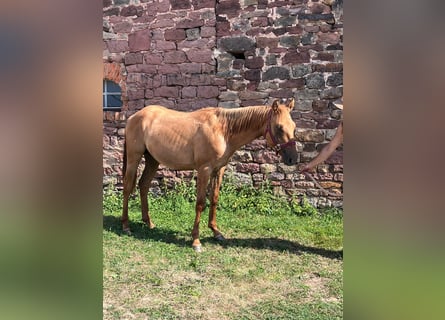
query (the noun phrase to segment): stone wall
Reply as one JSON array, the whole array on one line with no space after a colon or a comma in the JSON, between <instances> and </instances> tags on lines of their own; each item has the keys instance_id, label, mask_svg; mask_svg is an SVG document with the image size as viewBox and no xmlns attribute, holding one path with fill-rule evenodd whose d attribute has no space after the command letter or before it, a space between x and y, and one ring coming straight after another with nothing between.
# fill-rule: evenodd
<instances>
[{"instance_id":1,"label":"stone wall","mask_svg":"<svg viewBox=\"0 0 445 320\"><path fill-rule=\"evenodd\" d=\"M294 97L297 103L292 115L296 123L300 163L312 159L333 136L343 114L331 104L343 95L343 14L342 1L335 0L313 1L305 0L283 1L261 0L163 0L159 1L141 0L104 0L103 20L104 56L104 78L115 81L122 86L124 105L121 112L104 112L104 183L121 184L122 147L125 122L129 115L149 104L158 104L178 110L189 111L209 106L219 106L229 108L255 105L270 104L273 100ZM295 166L285 166L271 150L267 149L264 140L259 139L236 152L226 171L245 183L257 185L267 179L280 192L307 196L310 202L320 207L342 205L342 197L327 197L306 177L298 173ZM319 166L315 178L326 188L341 195L343 186L342 146L326 163ZM170 184L177 179L192 178L193 172L175 172L162 167L153 183L153 192L157 191L162 180Z\"/></svg>"}]
</instances>

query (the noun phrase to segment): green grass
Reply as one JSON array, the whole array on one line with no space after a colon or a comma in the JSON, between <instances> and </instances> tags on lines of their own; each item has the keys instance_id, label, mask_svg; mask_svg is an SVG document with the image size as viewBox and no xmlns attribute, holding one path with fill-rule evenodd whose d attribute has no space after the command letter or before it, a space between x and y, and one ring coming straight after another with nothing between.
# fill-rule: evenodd
<instances>
[{"instance_id":1,"label":"green grass","mask_svg":"<svg viewBox=\"0 0 445 320\"><path fill-rule=\"evenodd\" d=\"M342 259L343 223L342 210L333 209L320 212L297 199L289 201L274 195L268 186L258 189L247 187L238 188L227 179L222 188L217 219L219 228L227 239L223 244L215 241L207 224L207 212L202 216L200 232L203 252L196 254L191 248L191 230L194 218L195 193L193 184L181 184L173 191L167 191L163 197L149 197L151 216L157 227L151 231L142 223L138 198L130 201L130 220L131 236L121 233L121 194L108 190L104 196L103 269L104 319L341 319L343 311L343 263Z\"/></svg>"}]
</instances>

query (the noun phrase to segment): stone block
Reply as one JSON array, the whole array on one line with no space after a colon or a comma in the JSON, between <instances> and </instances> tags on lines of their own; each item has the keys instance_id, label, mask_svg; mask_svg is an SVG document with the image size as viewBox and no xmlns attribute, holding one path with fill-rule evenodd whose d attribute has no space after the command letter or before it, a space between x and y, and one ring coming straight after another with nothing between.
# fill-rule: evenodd
<instances>
[{"instance_id":1,"label":"stone block","mask_svg":"<svg viewBox=\"0 0 445 320\"><path fill-rule=\"evenodd\" d=\"M107 44L108 51L111 53L121 53L129 50L128 43L128 41L124 40L110 40L106 42Z\"/></svg>"},{"instance_id":2,"label":"stone block","mask_svg":"<svg viewBox=\"0 0 445 320\"><path fill-rule=\"evenodd\" d=\"M256 163L246 163L238 162L235 167L237 172L248 173L259 173L260 171L260 165Z\"/></svg>"},{"instance_id":3,"label":"stone block","mask_svg":"<svg viewBox=\"0 0 445 320\"><path fill-rule=\"evenodd\" d=\"M260 48L276 48L278 45L279 38L265 37L258 37L257 40L257 47Z\"/></svg>"},{"instance_id":4,"label":"stone block","mask_svg":"<svg viewBox=\"0 0 445 320\"><path fill-rule=\"evenodd\" d=\"M296 22L296 17L294 16L282 16L274 21L274 26L279 27L286 27L294 25Z\"/></svg>"},{"instance_id":5,"label":"stone block","mask_svg":"<svg viewBox=\"0 0 445 320\"><path fill-rule=\"evenodd\" d=\"M334 62L335 58L334 54L325 52L319 52L315 58L315 60L328 61Z\"/></svg>"},{"instance_id":6,"label":"stone block","mask_svg":"<svg viewBox=\"0 0 445 320\"><path fill-rule=\"evenodd\" d=\"M149 29L143 29L145 30L140 30L133 33L129 34L128 39L128 43L130 51L132 52L148 50L150 49L151 41L151 34Z\"/></svg>"},{"instance_id":7,"label":"stone block","mask_svg":"<svg viewBox=\"0 0 445 320\"><path fill-rule=\"evenodd\" d=\"M340 41L340 34L336 33L319 33L317 34L318 40L319 42L326 43L333 45L339 43Z\"/></svg>"},{"instance_id":8,"label":"stone block","mask_svg":"<svg viewBox=\"0 0 445 320\"><path fill-rule=\"evenodd\" d=\"M192 0L192 3L195 10L197 10L205 8L215 8L216 4L216 0Z\"/></svg>"},{"instance_id":9,"label":"stone block","mask_svg":"<svg viewBox=\"0 0 445 320\"><path fill-rule=\"evenodd\" d=\"M235 101L220 101L218 104L219 107L226 108L236 108L240 107L239 103Z\"/></svg>"},{"instance_id":10,"label":"stone block","mask_svg":"<svg viewBox=\"0 0 445 320\"><path fill-rule=\"evenodd\" d=\"M246 83L243 81L230 79L230 80L227 81L227 86L228 90L239 91L245 90L246 88Z\"/></svg>"},{"instance_id":11,"label":"stone block","mask_svg":"<svg viewBox=\"0 0 445 320\"><path fill-rule=\"evenodd\" d=\"M145 63L147 64L154 65L158 65L162 63L162 56L163 55L159 54L148 53L143 55Z\"/></svg>"},{"instance_id":12,"label":"stone block","mask_svg":"<svg viewBox=\"0 0 445 320\"><path fill-rule=\"evenodd\" d=\"M325 82L323 74L319 73L312 73L314 74L310 74L305 77L306 83L307 88L312 89L320 89L324 87L325 86Z\"/></svg>"},{"instance_id":13,"label":"stone block","mask_svg":"<svg viewBox=\"0 0 445 320\"><path fill-rule=\"evenodd\" d=\"M195 98L197 95L197 91L196 87L183 87L181 92L182 92L181 98Z\"/></svg>"},{"instance_id":14,"label":"stone block","mask_svg":"<svg viewBox=\"0 0 445 320\"><path fill-rule=\"evenodd\" d=\"M274 54L269 54L268 56L267 54L266 61L266 65L270 66L271 65L277 65L277 56Z\"/></svg>"},{"instance_id":15,"label":"stone block","mask_svg":"<svg viewBox=\"0 0 445 320\"><path fill-rule=\"evenodd\" d=\"M186 54L182 51L169 51L164 53L164 63L178 64L181 63L186 62L187 60Z\"/></svg>"},{"instance_id":16,"label":"stone block","mask_svg":"<svg viewBox=\"0 0 445 320\"><path fill-rule=\"evenodd\" d=\"M128 100L133 100L144 99L145 93L143 89L138 89L140 90L128 90L127 93Z\"/></svg>"},{"instance_id":17,"label":"stone block","mask_svg":"<svg viewBox=\"0 0 445 320\"><path fill-rule=\"evenodd\" d=\"M167 86L184 86L188 85L190 81L189 77L186 76L188 75L178 74L168 74L166 84L167 82Z\"/></svg>"},{"instance_id":18,"label":"stone block","mask_svg":"<svg viewBox=\"0 0 445 320\"><path fill-rule=\"evenodd\" d=\"M229 18L233 18L239 16L239 13L241 8L240 4L240 0L221 0L217 2L215 12L217 16L223 15L227 15Z\"/></svg>"},{"instance_id":19,"label":"stone block","mask_svg":"<svg viewBox=\"0 0 445 320\"><path fill-rule=\"evenodd\" d=\"M213 61L213 51L208 49L192 49L188 51L187 50L186 54L189 61L191 62L208 63Z\"/></svg>"},{"instance_id":20,"label":"stone block","mask_svg":"<svg viewBox=\"0 0 445 320\"><path fill-rule=\"evenodd\" d=\"M331 88L321 91L320 97L323 99L335 99L339 98L343 96L343 88L341 87L335 87Z\"/></svg>"},{"instance_id":21,"label":"stone block","mask_svg":"<svg viewBox=\"0 0 445 320\"><path fill-rule=\"evenodd\" d=\"M199 63L182 63L184 64L179 64L180 72L183 73L188 74L192 74L201 73L201 64Z\"/></svg>"},{"instance_id":22,"label":"stone block","mask_svg":"<svg viewBox=\"0 0 445 320\"><path fill-rule=\"evenodd\" d=\"M276 79L280 79L282 80L289 79L289 69L284 67L271 67L266 71L264 72L262 77L263 81L266 81Z\"/></svg>"},{"instance_id":23,"label":"stone block","mask_svg":"<svg viewBox=\"0 0 445 320\"><path fill-rule=\"evenodd\" d=\"M177 64L169 64L165 65L162 65L158 66L157 71L157 73L161 75L174 74L179 73L180 70Z\"/></svg>"},{"instance_id":24,"label":"stone block","mask_svg":"<svg viewBox=\"0 0 445 320\"><path fill-rule=\"evenodd\" d=\"M249 70L246 70L244 73L244 77L246 80L255 81L260 81L261 79L261 71L258 69L253 69Z\"/></svg>"},{"instance_id":25,"label":"stone block","mask_svg":"<svg viewBox=\"0 0 445 320\"><path fill-rule=\"evenodd\" d=\"M170 0L171 5L171 9L174 10L187 9L191 8L191 4L190 0Z\"/></svg>"},{"instance_id":26,"label":"stone block","mask_svg":"<svg viewBox=\"0 0 445 320\"><path fill-rule=\"evenodd\" d=\"M242 91L238 92L238 95L241 100L251 100L264 99L269 97L269 93L265 92L263 92L244 90L246 91Z\"/></svg>"},{"instance_id":27,"label":"stone block","mask_svg":"<svg viewBox=\"0 0 445 320\"><path fill-rule=\"evenodd\" d=\"M143 62L143 57L141 53L129 53L125 55L124 60L125 65L142 64Z\"/></svg>"},{"instance_id":28,"label":"stone block","mask_svg":"<svg viewBox=\"0 0 445 320\"><path fill-rule=\"evenodd\" d=\"M279 41L280 45L287 48L296 48L300 43L300 37L298 36L282 36Z\"/></svg>"},{"instance_id":29,"label":"stone block","mask_svg":"<svg viewBox=\"0 0 445 320\"><path fill-rule=\"evenodd\" d=\"M297 79L293 79L285 81L279 84L279 87L282 88L293 88L300 89L304 88L305 84L305 80L303 78L299 78Z\"/></svg>"},{"instance_id":30,"label":"stone block","mask_svg":"<svg viewBox=\"0 0 445 320\"><path fill-rule=\"evenodd\" d=\"M197 28L186 29L186 36L187 40L191 41L192 40L196 40L200 38L200 30L201 29Z\"/></svg>"},{"instance_id":31,"label":"stone block","mask_svg":"<svg viewBox=\"0 0 445 320\"><path fill-rule=\"evenodd\" d=\"M158 50L162 52L170 50L176 50L176 47L175 42L171 41L168 41L159 40L155 41L155 46L156 50Z\"/></svg>"},{"instance_id":32,"label":"stone block","mask_svg":"<svg viewBox=\"0 0 445 320\"><path fill-rule=\"evenodd\" d=\"M311 21L323 21L327 23L335 23L335 21L334 17L332 13L325 14L299 13L297 16L300 23L303 23L300 21L304 20Z\"/></svg>"},{"instance_id":33,"label":"stone block","mask_svg":"<svg viewBox=\"0 0 445 320\"><path fill-rule=\"evenodd\" d=\"M310 61L310 56L308 52L301 52L291 51L287 53L284 56L282 60L283 64L294 64L309 63Z\"/></svg>"},{"instance_id":34,"label":"stone block","mask_svg":"<svg viewBox=\"0 0 445 320\"><path fill-rule=\"evenodd\" d=\"M321 143L326 139L322 130L306 129L298 129L297 127L296 132L296 138L298 141L305 142Z\"/></svg>"},{"instance_id":35,"label":"stone block","mask_svg":"<svg viewBox=\"0 0 445 320\"><path fill-rule=\"evenodd\" d=\"M134 65L130 65L126 67L127 72L130 73L143 73L154 74L157 72L157 68L156 65L138 64Z\"/></svg>"},{"instance_id":36,"label":"stone block","mask_svg":"<svg viewBox=\"0 0 445 320\"><path fill-rule=\"evenodd\" d=\"M214 27L207 27L203 26L202 28L201 26L201 37L206 38L214 37L216 34L216 28Z\"/></svg>"},{"instance_id":37,"label":"stone block","mask_svg":"<svg viewBox=\"0 0 445 320\"><path fill-rule=\"evenodd\" d=\"M138 6L130 5L122 8L119 15L127 17L136 16L141 16L143 12L143 10L142 6Z\"/></svg>"},{"instance_id":38,"label":"stone block","mask_svg":"<svg viewBox=\"0 0 445 320\"><path fill-rule=\"evenodd\" d=\"M199 86L197 89L197 96L200 98L215 98L219 96L219 88L216 86Z\"/></svg>"},{"instance_id":39,"label":"stone block","mask_svg":"<svg viewBox=\"0 0 445 320\"><path fill-rule=\"evenodd\" d=\"M343 74L341 73L333 73L332 75L328 77L327 82L326 82L328 86L338 86L343 85Z\"/></svg>"},{"instance_id":40,"label":"stone block","mask_svg":"<svg viewBox=\"0 0 445 320\"><path fill-rule=\"evenodd\" d=\"M246 59L244 64L246 68L253 69L261 69L264 65L264 61L262 57L249 57Z\"/></svg>"},{"instance_id":41,"label":"stone block","mask_svg":"<svg viewBox=\"0 0 445 320\"><path fill-rule=\"evenodd\" d=\"M157 97L177 98L179 97L179 88L177 87L169 87L165 86L163 87L155 88L154 91L154 95Z\"/></svg>"},{"instance_id":42,"label":"stone block","mask_svg":"<svg viewBox=\"0 0 445 320\"><path fill-rule=\"evenodd\" d=\"M234 101L238 99L238 92L234 91L224 91L219 94L219 99L222 101Z\"/></svg>"},{"instance_id":43,"label":"stone block","mask_svg":"<svg viewBox=\"0 0 445 320\"><path fill-rule=\"evenodd\" d=\"M202 74L193 74L195 75L191 75L190 84L190 85L199 86L211 85L212 83L212 78L209 76Z\"/></svg>"},{"instance_id":44,"label":"stone block","mask_svg":"<svg viewBox=\"0 0 445 320\"><path fill-rule=\"evenodd\" d=\"M243 36L237 36L233 37L226 37L221 39L220 42L220 48L228 52L235 53L243 53L247 51L253 51L255 48L255 42L253 39Z\"/></svg>"},{"instance_id":45,"label":"stone block","mask_svg":"<svg viewBox=\"0 0 445 320\"><path fill-rule=\"evenodd\" d=\"M185 29L166 29L164 33L164 39L167 41L180 41L186 39Z\"/></svg>"},{"instance_id":46,"label":"stone block","mask_svg":"<svg viewBox=\"0 0 445 320\"><path fill-rule=\"evenodd\" d=\"M185 19L178 22L177 21L176 28L179 29L187 29L200 27L204 25L204 20L202 19Z\"/></svg>"}]
</instances>

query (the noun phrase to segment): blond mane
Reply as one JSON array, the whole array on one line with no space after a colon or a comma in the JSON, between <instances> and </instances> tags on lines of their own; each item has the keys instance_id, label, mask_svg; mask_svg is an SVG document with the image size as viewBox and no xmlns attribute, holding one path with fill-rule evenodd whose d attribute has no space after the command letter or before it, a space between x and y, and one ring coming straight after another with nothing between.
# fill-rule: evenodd
<instances>
[{"instance_id":1,"label":"blond mane","mask_svg":"<svg viewBox=\"0 0 445 320\"><path fill-rule=\"evenodd\" d=\"M251 106L239 108L231 109L218 108L216 112L217 117L220 118L226 136L231 136L242 132L249 128L252 129L259 129L264 125L268 118L270 107L266 106Z\"/></svg>"}]
</instances>

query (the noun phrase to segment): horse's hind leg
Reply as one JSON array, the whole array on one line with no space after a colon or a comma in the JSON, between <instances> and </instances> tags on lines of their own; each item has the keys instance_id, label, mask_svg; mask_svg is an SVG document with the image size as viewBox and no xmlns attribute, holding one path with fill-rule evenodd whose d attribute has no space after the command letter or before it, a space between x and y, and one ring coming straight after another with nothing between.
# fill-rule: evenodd
<instances>
[{"instance_id":1,"label":"horse's hind leg","mask_svg":"<svg viewBox=\"0 0 445 320\"><path fill-rule=\"evenodd\" d=\"M124 174L123 183L123 208L121 222L122 220L123 231L128 234L130 234L130 230L128 222L129 221L128 214L128 204L129 198L131 194L134 189L136 180L138 164L141 157L129 156L127 160L126 169Z\"/></svg>"},{"instance_id":2,"label":"horse's hind leg","mask_svg":"<svg viewBox=\"0 0 445 320\"><path fill-rule=\"evenodd\" d=\"M196 185L197 193L197 197L195 211L196 209L196 214L193 228L192 233L192 237L193 241L192 244L192 248L197 252L201 252L201 244L199 238L199 228L201 213L205 209L206 201L206 191L209 179L209 172L208 168L202 168L198 170L197 181L197 187Z\"/></svg>"},{"instance_id":3,"label":"horse's hind leg","mask_svg":"<svg viewBox=\"0 0 445 320\"><path fill-rule=\"evenodd\" d=\"M221 184L225 169L225 167L223 167L218 170L213 171L210 180L210 198L209 221L208 226L213 232L214 236L217 240L221 241L225 240L224 236L220 232L217 227L216 218L216 212L220 189Z\"/></svg>"},{"instance_id":4,"label":"horse's hind leg","mask_svg":"<svg viewBox=\"0 0 445 320\"><path fill-rule=\"evenodd\" d=\"M155 227L150 217L148 205L148 201L147 197L151 182L158 168L159 164L151 155L147 150L144 154L145 160L145 167L142 175L139 181L139 186L141 202L142 219L147 225L151 229Z\"/></svg>"}]
</instances>

